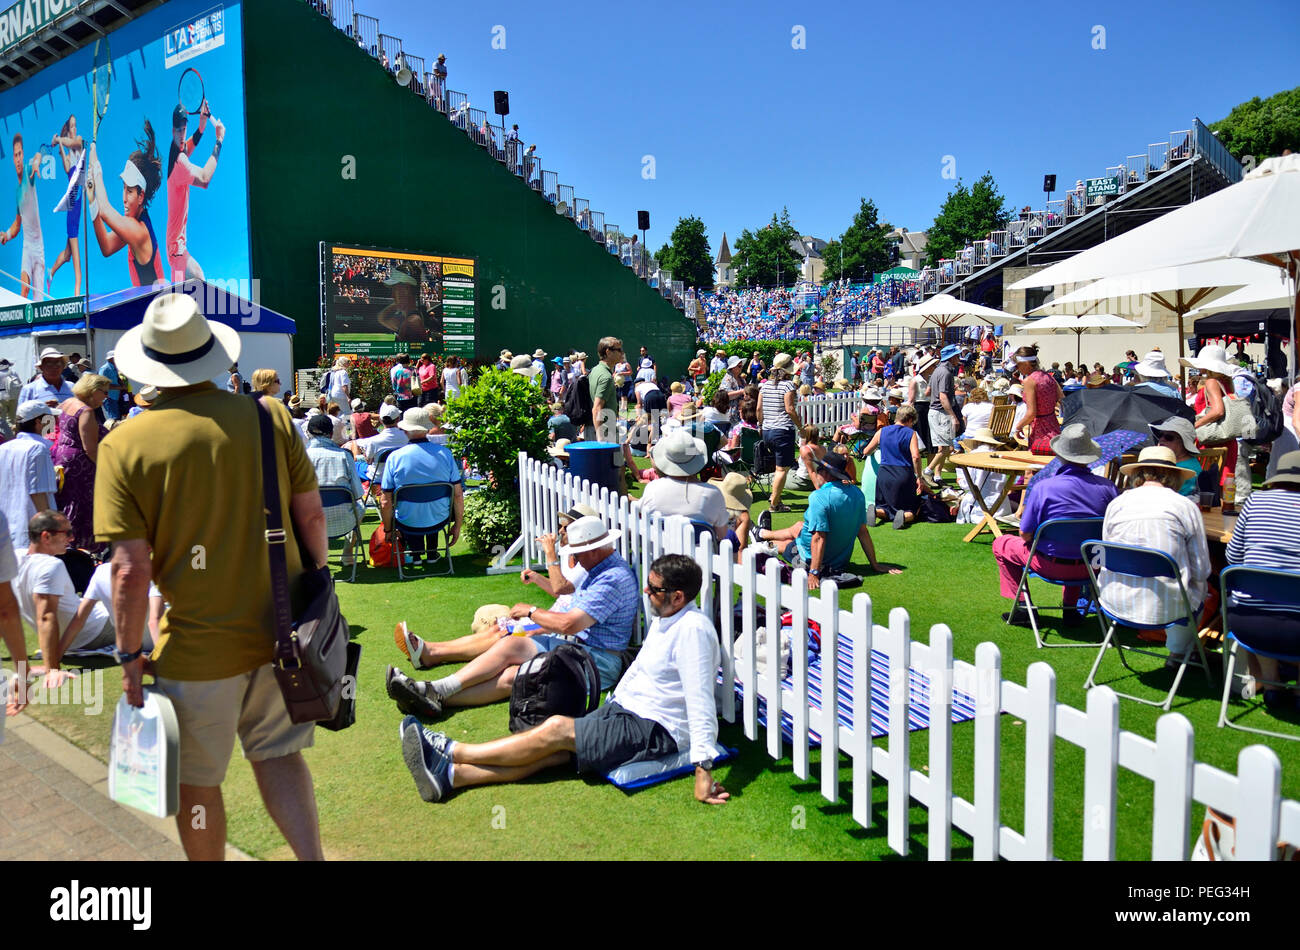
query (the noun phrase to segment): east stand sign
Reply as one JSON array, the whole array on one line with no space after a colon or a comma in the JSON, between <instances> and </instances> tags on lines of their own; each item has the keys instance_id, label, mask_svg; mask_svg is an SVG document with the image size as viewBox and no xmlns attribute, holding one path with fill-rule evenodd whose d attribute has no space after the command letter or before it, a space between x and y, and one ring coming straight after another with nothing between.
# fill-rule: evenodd
<instances>
[{"instance_id":1,"label":"east stand sign","mask_svg":"<svg viewBox=\"0 0 1300 950\"><path fill-rule=\"evenodd\" d=\"M75 297L34 302L7 307L0 307L0 331L25 326L33 327L79 320L84 322L85 312L85 298Z\"/></svg>"}]
</instances>

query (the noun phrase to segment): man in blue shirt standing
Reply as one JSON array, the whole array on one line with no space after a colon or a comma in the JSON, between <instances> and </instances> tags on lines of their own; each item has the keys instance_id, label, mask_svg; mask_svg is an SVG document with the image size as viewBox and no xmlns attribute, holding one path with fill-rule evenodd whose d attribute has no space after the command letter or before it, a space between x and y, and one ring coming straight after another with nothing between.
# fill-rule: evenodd
<instances>
[{"instance_id":1,"label":"man in blue shirt standing","mask_svg":"<svg viewBox=\"0 0 1300 950\"><path fill-rule=\"evenodd\" d=\"M104 413L107 419L112 420L120 419L122 415L123 398L125 390L120 373L116 366L114 350L109 350L105 358L105 363L99 368L99 374L105 376L109 381L109 394L103 405Z\"/></svg>"},{"instance_id":2,"label":"man in blue shirt standing","mask_svg":"<svg viewBox=\"0 0 1300 950\"><path fill-rule=\"evenodd\" d=\"M809 473L816 489L809 497L804 519L789 527L778 531L769 530L770 514L765 511L759 515L760 525L756 532L757 540L785 543L781 555L794 566L808 569L808 589L817 590L823 577L844 571L851 559L854 541L859 541L871 567L877 573L900 574L902 568L878 562L868 528L865 497L849 475L845 456L829 451Z\"/></svg>"},{"instance_id":3,"label":"man in blue shirt standing","mask_svg":"<svg viewBox=\"0 0 1300 950\"><path fill-rule=\"evenodd\" d=\"M562 642L573 639L590 653L601 677L601 690L612 687L622 669L622 653L629 643L640 602L639 582L629 564L613 550L617 539L597 516L585 516L573 522L567 529L568 544L558 552L562 563L571 555L588 574L573 595L567 611L546 610L526 603L515 604L510 615L517 620L528 619L541 628L539 633L521 636L505 635L456 674L432 681L416 681L389 667L386 690L405 714L439 716L444 706L476 706L508 699L519 665L537 655L554 649ZM423 651L417 644L403 648L419 669Z\"/></svg>"},{"instance_id":4,"label":"man in blue shirt standing","mask_svg":"<svg viewBox=\"0 0 1300 950\"><path fill-rule=\"evenodd\" d=\"M38 361L39 375L21 388L18 400L18 405L35 400L51 407L57 407L67 400L73 398L72 388L62 375L63 370L67 364L66 357L58 350L52 347L47 347L40 353Z\"/></svg>"},{"instance_id":5,"label":"man in blue shirt standing","mask_svg":"<svg viewBox=\"0 0 1300 950\"><path fill-rule=\"evenodd\" d=\"M1065 426L1051 444L1052 450L1064 465L1057 474L1045 479L1036 479L1025 501L1018 535L1004 534L993 542L993 554L999 570L1001 595L1010 598L1015 596L1025 566L1046 578L1063 581L1081 581L1088 576L1078 547L1069 548L1050 542L1040 544L1031 562L1028 555L1039 525L1055 519L1102 518L1108 504L1118 493L1111 480L1091 473L1087 467L1101 460L1102 450L1082 423ZM1077 627L1084 620L1075 607L1081 592L1081 585L1063 586L1064 624ZM1028 609L1019 602L1003 619L1012 624L1026 626L1030 624Z\"/></svg>"},{"instance_id":6,"label":"man in blue shirt standing","mask_svg":"<svg viewBox=\"0 0 1300 950\"><path fill-rule=\"evenodd\" d=\"M460 467L446 447L426 441L433 424L427 407L412 407L405 412L398 426L409 437L409 443L393 451L384 467L381 483L381 506L385 530L392 536L394 517L397 522L417 528L429 528L451 520L447 528L451 546L457 542L464 514L464 493ZM451 497L427 502L401 501L394 512L393 501L396 491L403 486L425 484L434 482L452 482L453 486ZM416 561L424 552L428 535L408 535L404 540L408 554ZM437 556L435 539L429 557Z\"/></svg>"}]
</instances>

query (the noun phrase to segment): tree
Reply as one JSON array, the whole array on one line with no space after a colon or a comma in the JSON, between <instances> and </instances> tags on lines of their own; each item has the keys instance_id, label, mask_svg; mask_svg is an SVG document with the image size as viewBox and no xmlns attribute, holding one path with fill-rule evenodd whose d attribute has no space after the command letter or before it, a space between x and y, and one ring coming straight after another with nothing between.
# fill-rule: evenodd
<instances>
[{"instance_id":1,"label":"tree","mask_svg":"<svg viewBox=\"0 0 1300 950\"><path fill-rule=\"evenodd\" d=\"M731 258L736 269L736 286L791 284L799 279L803 261L790 244L800 236L789 220L788 209L784 209L779 217L774 213L770 223L756 232L745 229L735 243Z\"/></svg>"},{"instance_id":2,"label":"tree","mask_svg":"<svg viewBox=\"0 0 1300 950\"><path fill-rule=\"evenodd\" d=\"M889 266L889 250L885 237L890 229L889 225L879 223L878 210L872 201L863 198L850 226L839 239L829 242L821 254L826 265L821 278L825 281L839 280L842 276L857 278L886 270ZM841 248L843 259L843 269L841 272Z\"/></svg>"},{"instance_id":3,"label":"tree","mask_svg":"<svg viewBox=\"0 0 1300 950\"><path fill-rule=\"evenodd\" d=\"M990 172L986 172L969 190L960 179L953 191L949 193L928 232L927 265L932 266L942 258L952 258L969 242L985 238L988 232L1005 228L1010 216L1003 196L999 194Z\"/></svg>"},{"instance_id":4,"label":"tree","mask_svg":"<svg viewBox=\"0 0 1300 950\"><path fill-rule=\"evenodd\" d=\"M1278 155L1286 148L1300 151L1300 87L1277 93L1265 100L1255 97L1234 107L1225 119L1209 124L1217 137L1234 157L1244 161L1244 156L1254 156L1256 165L1266 157Z\"/></svg>"},{"instance_id":5,"label":"tree","mask_svg":"<svg viewBox=\"0 0 1300 950\"><path fill-rule=\"evenodd\" d=\"M704 223L695 216L680 218L671 235L670 242L662 247L657 256L660 267L671 271L674 280L680 280L688 287L693 287L703 290L711 290L714 285L714 265Z\"/></svg>"}]
</instances>

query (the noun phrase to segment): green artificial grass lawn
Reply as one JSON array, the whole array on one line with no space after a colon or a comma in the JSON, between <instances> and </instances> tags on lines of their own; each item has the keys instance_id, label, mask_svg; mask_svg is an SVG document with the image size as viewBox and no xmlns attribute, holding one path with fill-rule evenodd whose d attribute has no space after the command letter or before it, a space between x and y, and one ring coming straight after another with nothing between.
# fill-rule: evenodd
<instances>
[{"instance_id":1,"label":"green artificial grass lawn","mask_svg":"<svg viewBox=\"0 0 1300 950\"><path fill-rule=\"evenodd\" d=\"M324 847L331 858L636 858L897 859L885 842L886 784L873 780L873 829L862 829L850 816L851 762L841 757L839 802L831 804L820 795L820 758L814 751L809 780L794 777L789 758L770 760L762 733L750 743L739 725L722 724L720 740L741 753L717 773L734 798L723 807L696 804L689 779L680 779L627 795L602 780L576 778L568 766L550 770L520 784L472 788L432 806L421 801L401 757L398 729L401 716L383 690L384 672L389 663L411 672L391 637L394 624L403 619L425 638L447 640L468 633L473 612L484 603L539 602L539 590L521 585L516 574L485 576L486 558L471 556L463 544L456 549L455 576L396 581L394 569L358 568L357 584L338 583L339 600L363 649L357 696L357 724L340 734L319 730L307 757L315 779ZM899 576L869 576L861 589L872 597L875 622L883 624L894 606L910 611L913 639L927 643L931 624L947 623L953 632L955 658L973 663L977 644L992 640L1002 651L1003 679L1024 684L1027 666L1044 660L1057 670L1057 700L1083 711L1087 703L1083 684L1096 650L1037 650L1030 629L1004 626L990 534L962 544L967 525L924 525L897 532L886 525L872 531L879 558L906 568ZM1274 749L1283 762L1282 793L1299 798L1295 743L1216 728L1219 688L1211 690L1198 670L1189 670L1173 706L1194 724L1196 759L1235 774L1238 751L1259 741ZM236 753L224 786L231 843L260 858L289 858L288 848L262 807L247 763ZM1057 741L1054 852L1065 859L1081 857L1084 755L1081 748ZM74 706L30 707L31 713L104 761L121 676L106 669L104 715L86 716ZM1149 781L1120 769L1117 850L1120 858L1150 858L1152 787ZM1009 827L1023 831L1024 724L1007 714L1002 718L1002 819ZM507 733L507 703L453 711L436 725L457 740L482 741ZM1101 682L1154 699L1171 681L1158 659L1136 657L1140 675L1127 674L1111 650L1097 677ZM972 801L974 722L953 727L954 782L957 793ZM1160 709L1120 700L1120 727L1153 740ZM927 812L914 804L909 813L911 856L925 856ZM926 771L929 732L910 732L912 768ZM1300 734L1300 719L1280 720L1257 710L1245 722ZM775 516L775 528L795 522L807 495L786 493L796 513ZM1059 588L1034 582L1035 602L1059 605ZM1093 618L1067 635L1073 640L1101 640ZM953 856L970 857L970 839L954 831ZM1059 621L1048 614L1044 624L1059 641ZM845 591L840 601L847 609L856 591ZM448 675L449 666L419 676ZM853 564L866 566L859 549ZM377 523L371 511L366 533Z\"/></svg>"}]
</instances>

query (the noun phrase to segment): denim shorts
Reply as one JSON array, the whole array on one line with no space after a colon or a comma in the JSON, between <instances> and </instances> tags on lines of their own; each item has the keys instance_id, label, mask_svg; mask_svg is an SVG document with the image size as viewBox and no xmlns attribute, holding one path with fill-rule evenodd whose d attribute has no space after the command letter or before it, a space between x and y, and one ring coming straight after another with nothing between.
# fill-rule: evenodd
<instances>
[{"instance_id":1,"label":"denim shorts","mask_svg":"<svg viewBox=\"0 0 1300 950\"><path fill-rule=\"evenodd\" d=\"M795 429L765 428L762 431L762 440L770 445L773 450L776 466L782 468L788 468L793 467L796 453L795 444Z\"/></svg>"}]
</instances>

